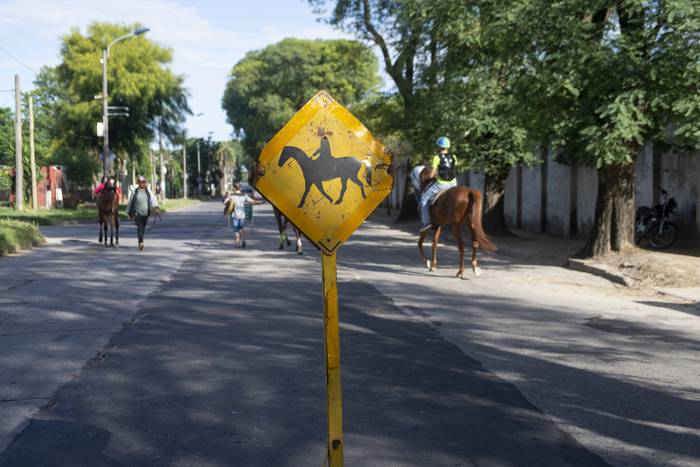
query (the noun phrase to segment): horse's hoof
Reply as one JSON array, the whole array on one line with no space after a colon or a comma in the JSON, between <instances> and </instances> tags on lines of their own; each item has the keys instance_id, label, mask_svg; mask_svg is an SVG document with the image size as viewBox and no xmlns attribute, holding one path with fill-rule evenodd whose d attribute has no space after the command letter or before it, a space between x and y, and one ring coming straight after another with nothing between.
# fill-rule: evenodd
<instances>
[{"instance_id":1,"label":"horse's hoof","mask_svg":"<svg viewBox=\"0 0 700 467\"><path fill-rule=\"evenodd\" d=\"M479 276L482 274L482 269L480 267L476 267L472 269L474 270L473 271L474 275Z\"/></svg>"},{"instance_id":2,"label":"horse's hoof","mask_svg":"<svg viewBox=\"0 0 700 467\"><path fill-rule=\"evenodd\" d=\"M462 279L463 279L463 272L458 272L456 275L457 278Z\"/></svg>"},{"instance_id":3,"label":"horse's hoof","mask_svg":"<svg viewBox=\"0 0 700 467\"><path fill-rule=\"evenodd\" d=\"M432 271L432 268L430 263L427 259L425 262L426 268Z\"/></svg>"},{"instance_id":4,"label":"horse's hoof","mask_svg":"<svg viewBox=\"0 0 700 467\"><path fill-rule=\"evenodd\" d=\"M303 255L303 251L298 251L298 253L297 251L298 255Z\"/></svg>"}]
</instances>

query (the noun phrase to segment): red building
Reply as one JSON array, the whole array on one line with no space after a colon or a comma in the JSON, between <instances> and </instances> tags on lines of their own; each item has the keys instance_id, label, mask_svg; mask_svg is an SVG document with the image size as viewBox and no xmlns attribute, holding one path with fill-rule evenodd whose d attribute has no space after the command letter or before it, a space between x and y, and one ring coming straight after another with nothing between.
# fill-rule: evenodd
<instances>
[{"instance_id":1,"label":"red building","mask_svg":"<svg viewBox=\"0 0 700 467\"><path fill-rule=\"evenodd\" d=\"M37 201L39 209L47 209L59 207L63 207L63 199L65 192L65 182L62 166L51 166L40 168L40 180L37 184Z\"/></svg>"}]
</instances>

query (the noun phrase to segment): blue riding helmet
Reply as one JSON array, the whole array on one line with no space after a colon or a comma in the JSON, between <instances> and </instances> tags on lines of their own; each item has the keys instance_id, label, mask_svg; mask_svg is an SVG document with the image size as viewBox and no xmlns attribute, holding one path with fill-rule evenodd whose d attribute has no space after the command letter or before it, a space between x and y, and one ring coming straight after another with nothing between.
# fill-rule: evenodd
<instances>
[{"instance_id":1,"label":"blue riding helmet","mask_svg":"<svg viewBox=\"0 0 700 467\"><path fill-rule=\"evenodd\" d=\"M442 136L438 138L436 143L438 147L446 149L450 148L450 141L446 136Z\"/></svg>"}]
</instances>

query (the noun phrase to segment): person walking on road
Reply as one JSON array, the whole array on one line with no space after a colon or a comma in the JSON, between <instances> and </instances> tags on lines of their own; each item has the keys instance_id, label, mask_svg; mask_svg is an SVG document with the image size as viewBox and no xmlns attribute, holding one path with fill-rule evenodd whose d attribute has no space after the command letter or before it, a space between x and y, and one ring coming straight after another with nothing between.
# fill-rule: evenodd
<instances>
[{"instance_id":1,"label":"person walking on road","mask_svg":"<svg viewBox=\"0 0 700 467\"><path fill-rule=\"evenodd\" d=\"M421 223L420 233L432 227L430 216L430 202L441 192L457 185L455 168L456 162L455 156L449 153L450 143L449 139L445 136L441 136L436 143L440 149L438 154L433 157L431 165L430 178L436 177L436 181L424 188L419 204Z\"/></svg>"},{"instance_id":2,"label":"person walking on road","mask_svg":"<svg viewBox=\"0 0 700 467\"><path fill-rule=\"evenodd\" d=\"M138 181L138 187L134 192L129 202L127 213L130 219L134 220L137 228L138 244L139 251L144 249L144 234L148 219L151 213L159 214L159 209L156 198L147 187L147 179L143 176L139 176Z\"/></svg>"},{"instance_id":3,"label":"person walking on road","mask_svg":"<svg viewBox=\"0 0 700 467\"><path fill-rule=\"evenodd\" d=\"M257 201L241 191L241 184L236 182L233 194L230 196L229 211L231 214L232 226L235 236L235 246L245 248L246 244L244 236L244 229L246 216L245 207L255 204L261 204L261 201Z\"/></svg>"}]
</instances>

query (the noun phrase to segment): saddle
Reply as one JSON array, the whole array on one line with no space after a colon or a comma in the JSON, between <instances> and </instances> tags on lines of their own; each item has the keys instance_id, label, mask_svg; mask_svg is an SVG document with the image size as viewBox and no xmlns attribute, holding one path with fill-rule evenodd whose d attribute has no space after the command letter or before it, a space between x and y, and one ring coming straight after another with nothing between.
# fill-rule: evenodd
<instances>
[{"instance_id":1,"label":"saddle","mask_svg":"<svg viewBox=\"0 0 700 467\"><path fill-rule=\"evenodd\" d=\"M434 205L437 201L445 192L449 190L450 187L449 187L440 191L429 200L429 204L430 206Z\"/></svg>"},{"instance_id":2,"label":"saddle","mask_svg":"<svg viewBox=\"0 0 700 467\"><path fill-rule=\"evenodd\" d=\"M430 207L431 206L434 205L437 201L450 187L446 187L438 192L430 198L428 203ZM437 181L433 181L425 186L422 191L423 192L424 192L434 185Z\"/></svg>"}]
</instances>

